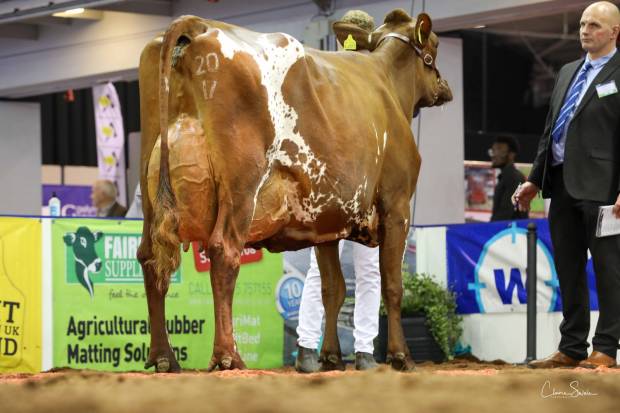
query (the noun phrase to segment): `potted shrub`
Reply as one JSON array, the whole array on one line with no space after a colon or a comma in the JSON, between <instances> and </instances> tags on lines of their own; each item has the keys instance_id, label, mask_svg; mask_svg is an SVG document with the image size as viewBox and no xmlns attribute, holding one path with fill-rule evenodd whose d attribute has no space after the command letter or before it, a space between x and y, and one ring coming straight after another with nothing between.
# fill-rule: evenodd
<instances>
[{"instance_id":1,"label":"potted shrub","mask_svg":"<svg viewBox=\"0 0 620 413\"><path fill-rule=\"evenodd\" d=\"M462 317L456 313L456 302L454 294L439 284L428 274L411 274L403 271L403 296L401 308L401 314L404 336L414 361L418 362L429 361L440 362L453 359L455 346L462 333ZM380 316L377 359L384 362L387 348L387 314L382 303Z\"/></svg>"}]
</instances>

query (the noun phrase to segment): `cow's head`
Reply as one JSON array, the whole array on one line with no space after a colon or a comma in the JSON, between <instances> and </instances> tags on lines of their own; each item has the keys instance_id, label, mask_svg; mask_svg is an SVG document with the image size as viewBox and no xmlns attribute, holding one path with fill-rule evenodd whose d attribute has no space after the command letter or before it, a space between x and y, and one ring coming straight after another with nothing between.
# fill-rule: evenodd
<instances>
[{"instance_id":1,"label":"cow's head","mask_svg":"<svg viewBox=\"0 0 620 413\"><path fill-rule=\"evenodd\" d=\"M357 48L372 51L379 48L390 39L396 39L405 43L410 47L412 55L416 60L416 93L418 100L415 110L421 107L437 106L452 100L452 93L446 81L442 79L436 65L438 41L436 34L432 32L432 22L428 14L422 13L414 21L403 9L396 9L386 16L383 24L371 32L351 23L341 22L334 23L334 30L339 40L343 42L350 35L356 40Z\"/></svg>"},{"instance_id":2,"label":"cow's head","mask_svg":"<svg viewBox=\"0 0 620 413\"><path fill-rule=\"evenodd\" d=\"M102 232L92 232L88 227L79 227L75 233L67 233L63 238L66 245L72 248L75 261L76 275L79 281L88 291L92 298L94 293L92 281L89 274L99 272L103 263L95 251L95 244L102 236Z\"/></svg>"}]
</instances>

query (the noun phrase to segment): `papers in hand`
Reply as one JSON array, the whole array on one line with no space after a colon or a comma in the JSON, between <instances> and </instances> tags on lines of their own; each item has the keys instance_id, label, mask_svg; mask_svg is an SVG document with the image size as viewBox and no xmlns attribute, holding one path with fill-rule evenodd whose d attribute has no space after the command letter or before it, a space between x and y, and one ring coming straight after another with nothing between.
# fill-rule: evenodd
<instances>
[{"instance_id":1,"label":"papers in hand","mask_svg":"<svg viewBox=\"0 0 620 413\"><path fill-rule=\"evenodd\" d=\"M608 206L603 206L599 207L597 224L596 237L602 237L620 234L620 220L613 213L613 204Z\"/></svg>"}]
</instances>

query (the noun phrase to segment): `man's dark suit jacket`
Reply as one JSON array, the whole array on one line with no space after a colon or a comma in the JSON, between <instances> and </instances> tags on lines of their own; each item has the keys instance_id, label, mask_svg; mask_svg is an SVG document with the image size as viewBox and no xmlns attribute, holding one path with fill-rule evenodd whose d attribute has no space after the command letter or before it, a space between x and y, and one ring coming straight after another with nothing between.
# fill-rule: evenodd
<instances>
[{"instance_id":1,"label":"man's dark suit jacket","mask_svg":"<svg viewBox=\"0 0 620 413\"><path fill-rule=\"evenodd\" d=\"M124 217L127 212L127 208L123 206L117 202L115 202L110 209L107 214L106 217Z\"/></svg>"},{"instance_id":2,"label":"man's dark suit jacket","mask_svg":"<svg viewBox=\"0 0 620 413\"><path fill-rule=\"evenodd\" d=\"M615 79L616 86L620 89L620 49L605 65L591 83L575 112L568 128L565 147L563 173L566 190L575 199L614 203L620 188L619 172L620 160L620 92L599 99L595 86ZM563 66L557 78L550 103L550 108L544 132L539 144L538 152L528 179L542 189L543 197L547 198L551 197L550 178L550 171L552 164L551 133L568 89L574 77L583 64L584 58Z\"/></svg>"}]
</instances>

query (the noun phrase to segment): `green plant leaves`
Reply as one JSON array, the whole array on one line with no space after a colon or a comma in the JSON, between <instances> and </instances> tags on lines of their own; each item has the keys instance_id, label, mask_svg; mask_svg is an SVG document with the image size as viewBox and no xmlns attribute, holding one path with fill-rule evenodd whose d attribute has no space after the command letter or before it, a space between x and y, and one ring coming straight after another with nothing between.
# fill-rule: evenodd
<instances>
[{"instance_id":1,"label":"green plant leaves","mask_svg":"<svg viewBox=\"0 0 620 413\"><path fill-rule=\"evenodd\" d=\"M403 281L403 295L401 305L401 316L406 317L421 313L425 314L427 318L427 324L433 336L448 359L452 359L457 342L462 333L462 317L456 313L456 298L454 294L439 284L428 274L417 274L411 275L407 272L403 271L402 277ZM381 314L386 316L387 312L382 302Z\"/></svg>"}]
</instances>

